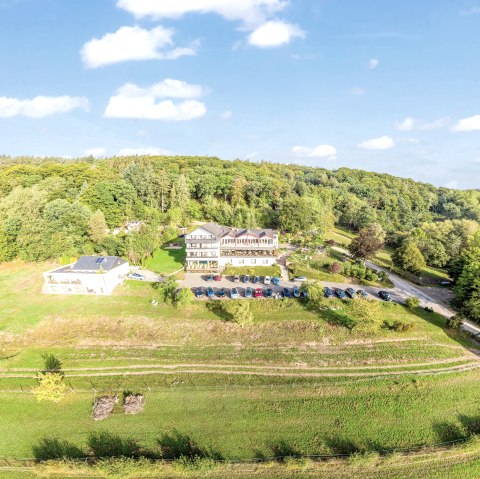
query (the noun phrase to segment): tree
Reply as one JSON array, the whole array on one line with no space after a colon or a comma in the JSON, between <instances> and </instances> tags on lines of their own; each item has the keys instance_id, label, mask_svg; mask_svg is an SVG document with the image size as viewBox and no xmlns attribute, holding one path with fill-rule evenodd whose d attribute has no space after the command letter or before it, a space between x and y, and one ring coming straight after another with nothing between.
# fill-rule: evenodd
<instances>
[{"instance_id":1,"label":"tree","mask_svg":"<svg viewBox=\"0 0 480 479\"><path fill-rule=\"evenodd\" d=\"M175 294L175 306L182 307L189 306L187 305L193 304L192 303L194 299L194 295L191 289L189 288L183 288Z\"/></svg>"},{"instance_id":2,"label":"tree","mask_svg":"<svg viewBox=\"0 0 480 479\"><path fill-rule=\"evenodd\" d=\"M307 290L308 294L308 304L314 309L318 311L324 309L325 305L325 297L324 290L321 284L312 282L305 285L305 289Z\"/></svg>"},{"instance_id":3,"label":"tree","mask_svg":"<svg viewBox=\"0 0 480 479\"><path fill-rule=\"evenodd\" d=\"M64 398L66 394L67 387L64 382L62 374L47 372L47 373L38 373L38 385L33 391L39 402L44 401L50 401L55 403L59 403Z\"/></svg>"},{"instance_id":4,"label":"tree","mask_svg":"<svg viewBox=\"0 0 480 479\"><path fill-rule=\"evenodd\" d=\"M356 260L365 260L374 257L377 252L380 251L384 244L385 237L385 233L382 227L378 224L374 224L361 229L357 237L353 239L348 248L352 257Z\"/></svg>"},{"instance_id":5,"label":"tree","mask_svg":"<svg viewBox=\"0 0 480 479\"><path fill-rule=\"evenodd\" d=\"M182 174L178 176L176 180L173 184L170 193L170 203L172 208L178 208L183 213L187 212L191 197L186 176Z\"/></svg>"},{"instance_id":6,"label":"tree","mask_svg":"<svg viewBox=\"0 0 480 479\"><path fill-rule=\"evenodd\" d=\"M393 264L399 268L405 271L409 272L413 274L420 274L422 270L426 265L425 260L421 252L417 246L411 241L407 241L409 240L403 242L401 246L395 251L392 257Z\"/></svg>"},{"instance_id":7,"label":"tree","mask_svg":"<svg viewBox=\"0 0 480 479\"><path fill-rule=\"evenodd\" d=\"M381 306L378 301L366 299L358 298L350 303L350 313L354 321L354 329L366 333L371 333L377 330L381 327L382 321Z\"/></svg>"},{"instance_id":8,"label":"tree","mask_svg":"<svg viewBox=\"0 0 480 479\"><path fill-rule=\"evenodd\" d=\"M411 296L413 297L408 297L405 302L407 307L410 309L414 309L420 306L420 301L417 297Z\"/></svg>"},{"instance_id":9,"label":"tree","mask_svg":"<svg viewBox=\"0 0 480 479\"><path fill-rule=\"evenodd\" d=\"M250 308L250 301L232 301L225 304L226 310L231 316L231 320L239 324L243 327L247 325L252 323L254 318Z\"/></svg>"},{"instance_id":10,"label":"tree","mask_svg":"<svg viewBox=\"0 0 480 479\"><path fill-rule=\"evenodd\" d=\"M339 262L334 262L330 264L329 269L332 274L338 274L342 271L342 267Z\"/></svg>"},{"instance_id":11,"label":"tree","mask_svg":"<svg viewBox=\"0 0 480 479\"><path fill-rule=\"evenodd\" d=\"M451 329L459 329L462 327L465 317L461 314L457 314L447 319L447 327Z\"/></svg>"},{"instance_id":12,"label":"tree","mask_svg":"<svg viewBox=\"0 0 480 479\"><path fill-rule=\"evenodd\" d=\"M157 295L159 302L164 303L170 304L174 302L177 289L178 289L178 284L176 280L172 277L166 277L163 281L154 284L154 288L157 292Z\"/></svg>"},{"instance_id":13,"label":"tree","mask_svg":"<svg viewBox=\"0 0 480 479\"><path fill-rule=\"evenodd\" d=\"M88 230L90 239L95 243L100 243L104 240L107 235L107 231L108 229L103 212L101 210L97 210L90 218L88 222Z\"/></svg>"},{"instance_id":14,"label":"tree","mask_svg":"<svg viewBox=\"0 0 480 479\"><path fill-rule=\"evenodd\" d=\"M49 353L45 353L41 355L44 362L44 369L41 373L57 373L63 376L62 367L62 363L60 359L54 355Z\"/></svg>"}]
</instances>

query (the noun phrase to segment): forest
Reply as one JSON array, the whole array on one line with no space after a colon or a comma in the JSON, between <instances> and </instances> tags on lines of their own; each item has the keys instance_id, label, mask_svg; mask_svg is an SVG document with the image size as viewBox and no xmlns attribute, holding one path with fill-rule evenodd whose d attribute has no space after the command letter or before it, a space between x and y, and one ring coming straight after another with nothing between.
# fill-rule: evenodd
<instances>
[{"instance_id":1,"label":"forest","mask_svg":"<svg viewBox=\"0 0 480 479\"><path fill-rule=\"evenodd\" d=\"M176 237L179 227L187 227L195 220L214 221L228 226L276 228L289 238L310 237L321 243L326 232L336 224L357 232L379 225L383 231L386 244L395 249L394 262L407 270L421 263L431 266L447 268L454 281L459 304L471 319L480 320L480 190L463 191L437 187L394 176L344 168L333 170L296 165L264 162L226 161L210 157L116 157L105 159L84 158L74 159L0 156L0 261L41 261L56 259L66 262L81 254L107 254L127 257L132 263L140 263L149 258L158 246ZM129 234L112 234L114 229L134 220L143 222L140 230Z\"/></svg>"}]
</instances>

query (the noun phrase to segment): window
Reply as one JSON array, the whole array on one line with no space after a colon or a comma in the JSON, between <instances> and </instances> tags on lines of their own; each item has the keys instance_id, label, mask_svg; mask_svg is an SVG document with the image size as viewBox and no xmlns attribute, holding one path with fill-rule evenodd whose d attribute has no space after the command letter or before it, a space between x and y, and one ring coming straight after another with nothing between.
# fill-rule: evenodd
<instances>
[{"instance_id":1,"label":"window","mask_svg":"<svg viewBox=\"0 0 480 479\"><path fill-rule=\"evenodd\" d=\"M239 264L243 264L242 265L246 262L242 259L240 259L239 262Z\"/></svg>"},{"instance_id":2,"label":"window","mask_svg":"<svg viewBox=\"0 0 480 479\"><path fill-rule=\"evenodd\" d=\"M263 262L263 264L268 265L268 260L264 259Z\"/></svg>"},{"instance_id":3,"label":"window","mask_svg":"<svg viewBox=\"0 0 480 479\"><path fill-rule=\"evenodd\" d=\"M252 259L251 262L252 265L255 265L256 263L256 259Z\"/></svg>"}]
</instances>

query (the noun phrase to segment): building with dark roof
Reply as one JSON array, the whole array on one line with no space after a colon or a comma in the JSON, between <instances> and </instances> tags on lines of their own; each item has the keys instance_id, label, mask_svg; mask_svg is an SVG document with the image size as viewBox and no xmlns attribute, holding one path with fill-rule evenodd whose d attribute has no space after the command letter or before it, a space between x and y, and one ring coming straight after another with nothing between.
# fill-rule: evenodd
<instances>
[{"instance_id":1,"label":"building with dark roof","mask_svg":"<svg viewBox=\"0 0 480 479\"><path fill-rule=\"evenodd\" d=\"M81 256L76 262L66 266L62 266L53 270L44 273L44 283L43 292L49 294L83 294L110 295L117 286L122 283L124 279L130 270L129 263L121 258L116 256Z\"/></svg>"},{"instance_id":2,"label":"building with dark roof","mask_svg":"<svg viewBox=\"0 0 480 479\"><path fill-rule=\"evenodd\" d=\"M223 226L213 223L208 223L201 226L186 236L186 269L190 271L220 271L227 265L238 266L269 266L275 264L278 246L278 232L270 229L255 229L235 228Z\"/></svg>"}]
</instances>

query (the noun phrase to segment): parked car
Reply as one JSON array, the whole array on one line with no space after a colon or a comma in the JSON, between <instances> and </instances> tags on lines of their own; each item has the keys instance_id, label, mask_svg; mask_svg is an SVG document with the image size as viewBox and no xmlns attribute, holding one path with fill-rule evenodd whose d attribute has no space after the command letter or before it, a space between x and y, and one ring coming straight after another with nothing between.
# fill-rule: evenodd
<instances>
[{"instance_id":1,"label":"parked car","mask_svg":"<svg viewBox=\"0 0 480 479\"><path fill-rule=\"evenodd\" d=\"M203 289L204 288L197 288L195 292L195 296L198 298L203 297L205 293Z\"/></svg>"},{"instance_id":2,"label":"parked car","mask_svg":"<svg viewBox=\"0 0 480 479\"><path fill-rule=\"evenodd\" d=\"M239 292L237 288L232 288L230 292L230 296L232 299L236 299L240 298L240 296Z\"/></svg>"},{"instance_id":3,"label":"parked car","mask_svg":"<svg viewBox=\"0 0 480 479\"><path fill-rule=\"evenodd\" d=\"M255 276L253 279L253 283L255 284L259 284L260 282L260 278L259 276Z\"/></svg>"},{"instance_id":4,"label":"parked car","mask_svg":"<svg viewBox=\"0 0 480 479\"><path fill-rule=\"evenodd\" d=\"M222 275L215 275L214 277L214 281L217 281L218 282L222 280Z\"/></svg>"},{"instance_id":5,"label":"parked car","mask_svg":"<svg viewBox=\"0 0 480 479\"><path fill-rule=\"evenodd\" d=\"M293 291L293 297L298 298L300 297L300 291L298 287L294 287L292 293Z\"/></svg>"},{"instance_id":6,"label":"parked car","mask_svg":"<svg viewBox=\"0 0 480 479\"><path fill-rule=\"evenodd\" d=\"M289 288L284 287L282 293L283 291L283 295L285 298L289 298L291 297L291 293L289 289Z\"/></svg>"},{"instance_id":7,"label":"parked car","mask_svg":"<svg viewBox=\"0 0 480 479\"><path fill-rule=\"evenodd\" d=\"M245 283L248 283L250 280L250 276L248 275L244 275L242 280L244 284Z\"/></svg>"},{"instance_id":8,"label":"parked car","mask_svg":"<svg viewBox=\"0 0 480 479\"><path fill-rule=\"evenodd\" d=\"M145 280L145 276L141 274L137 273L131 273L127 276L129 279L142 281Z\"/></svg>"},{"instance_id":9,"label":"parked car","mask_svg":"<svg viewBox=\"0 0 480 479\"><path fill-rule=\"evenodd\" d=\"M210 275L207 275L205 279L210 282L211 281L213 281L213 277L214 278L212 274L208 274Z\"/></svg>"},{"instance_id":10,"label":"parked car","mask_svg":"<svg viewBox=\"0 0 480 479\"><path fill-rule=\"evenodd\" d=\"M352 288L350 287L345 290L345 291L348 296L353 299L356 297L356 291Z\"/></svg>"},{"instance_id":11,"label":"parked car","mask_svg":"<svg viewBox=\"0 0 480 479\"><path fill-rule=\"evenodd\" d=\"M344 290L339 288L336 288L335 291L336 296L341 299L346 299L347 297L347 296Z\"/></svg>"},{"instance_id":12,"label":"parked car","mask_svg":"<svg viewBox=\"0 0 480 479\"><path fill-rule=\"evenodd\" d=\"M227 295L226 294L225 288L220 288L217 293L218 297L223 298Z\"/></svg>"},{"instance_id":13,"label":"parked car","mask_svg":"<svg viewBox=\"0 0 480 479\"><path fill-rule=\"evenodd\" d=\"M391 301L391 296L388 292L384 291L380 291L379 290L378 295L382 300L387 301Z\"/></svg>"},{"instance_id":14,"label":"parked car","mask_svg":"<svg viewBox=\"0 0 480 479\"><path fill-rule=\"evenodd\" d=\"M263 297L263 290L260 288L256 288L254 293L254 297L256 298L260 298Z\"/></svg>"},{"instance_id":15,"label":"parked car","mask_svg":"<svg viewBox=\"0 0 480 479\"><path fill-rule=\"evenodd\" d=\"M233 278L233 282L238 283L240 282L240 277L239 275L235 275Z\"/></svg>"},{"instance_id":16,"label":"parked car","mask_svg":"<svg viewBox=\"0 0 480 479\"><path fill-rule=\"evenodd\" d=\"M214 291L212 287L208 287L206 290L206 293L209 298L213 298L214 296Z\"/></svg>"},{"instance_id":17,"label":"parked car","mask_svg":"<svg viewBox=\"0 0 480 479\"><path fill-rule=\"evenodd\" d=\"M272 282L274 283L272 284L278 286L280 283L280 278L276 277L273 277Z\"/></svg>"},{"instance_id":18,"label":"parked car","mask_svg":"<svg viewBox=\"0 0 480 479\"><path fill-rule=\"evenodd\" d=\"M271 283L271 277L269 276L265 276L264 279L264 284L266 285L270 285Z\"/></svg>"},{"instance_id":19,"label":"parked car","mask_svg":"<svg viewBox=\"0 0 480 479\"><path fill-rule=\"evenodd\" d=\"M307 280L308 279L304 276L297 276L296 278L295 276L293 280L297 282L306 282Z\"/></svg>"},{"instance_id":20,"label":"parked car","mask_svg":"<svg viewBox=\"0 0 480 479\"><path fill-rule=\"evenodd\" d=\"M272 298L273 294L273 290L271 288L267 288L265 292L265 297L268 298Z\"/></svg>"},{"instance_id":21,"label":"parked car","mask_svg":"<svg viewBox=\"0 0 480 479\"><path fill-rule=\"evenodd\" d=\"M308 298L308 291L306 290L301 290L300 293L302 298Z\"/></svg>"},{"instance_id":22,"label":"parked car","mask_svg":"<svg viewBox=\"0 0 480 479\"><path fill-rule=\"evenodd\" d=\"M361 289L357 291L357 295L364 299L366 299L368 297L368 293L364 290L361 290Z\"/></svg>"},{"instance_id":23,"label":"parked car","mask_svg":"<svg viewBox=\"0 0 480 479\"><path fill-rule=\"evenodd\" d=\"M246 287L245 294L245 298L252 298L253 296L253 289L249 287L247 289Z\"/></svg>"},{"instance_id":24,"label":"parked car","mask_svg":"<svg viewBox=\"0 0 480 479\"><path fill-rule=\"evenodd\" d=\"M324 290L324 294L326 298L330 298L334 296L334 292L329 287L325 287Z\"/></svg>"}]
</instances>

